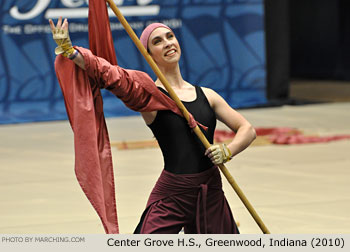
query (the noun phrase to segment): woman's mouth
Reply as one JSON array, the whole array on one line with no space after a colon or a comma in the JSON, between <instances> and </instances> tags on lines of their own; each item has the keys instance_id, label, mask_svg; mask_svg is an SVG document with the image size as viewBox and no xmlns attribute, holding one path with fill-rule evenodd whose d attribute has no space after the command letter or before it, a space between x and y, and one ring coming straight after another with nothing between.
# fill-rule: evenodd
<instances>
[{"instance_id":1,"label":"woman's mouth","mask_svg":"<svg viewBox=\"0 0 350 252\"><path fill-rule=\"evenodd\" d=\"M176 50L174 49L172 49L168 51L165 53L165 56L171 56L175 54L176 52Z\"/></svg>"}]
</instances>

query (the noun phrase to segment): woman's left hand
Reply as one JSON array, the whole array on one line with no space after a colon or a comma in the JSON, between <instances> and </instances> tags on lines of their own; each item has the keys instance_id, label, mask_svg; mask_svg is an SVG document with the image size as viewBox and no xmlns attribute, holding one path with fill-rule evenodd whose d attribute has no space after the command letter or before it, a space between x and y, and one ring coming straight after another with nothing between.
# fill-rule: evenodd
<instances>
[{"instance_id":1,"label":"woman's left hand","mask_svg":"<svg viewBox=\"0 0 350 252\"><path fill-rule=\"evenodd\" d=\"M223 164L232 159L232 155L230 150L229 149L226 145L227 144L215 144L211 146L206 150L205 155L207 155L215 165Z\"/></svg>"}]
</instances>

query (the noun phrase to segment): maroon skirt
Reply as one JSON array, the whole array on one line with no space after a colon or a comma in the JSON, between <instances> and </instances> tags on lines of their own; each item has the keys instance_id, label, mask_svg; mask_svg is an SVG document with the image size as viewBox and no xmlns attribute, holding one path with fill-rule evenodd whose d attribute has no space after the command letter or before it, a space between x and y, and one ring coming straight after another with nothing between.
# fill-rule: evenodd
<instances>
[{"instance_id":1,"label":"maroon skirt","mask_svg":"<svg viewBox=\"0 0 350 252\"><path fill-rule=\"evenodd\" d=\"M222 185L220 173L216 166L203 172L194 174L174 174L164 170L161 174L150 196L145 210L142 216L139 224L134 233L153 234L168 234L179 233L182 228L184 228L185 233L207 233L226 234L239 233L238 229L234 220L229 206L222 189Z\"/></svg>"}]
</instances>

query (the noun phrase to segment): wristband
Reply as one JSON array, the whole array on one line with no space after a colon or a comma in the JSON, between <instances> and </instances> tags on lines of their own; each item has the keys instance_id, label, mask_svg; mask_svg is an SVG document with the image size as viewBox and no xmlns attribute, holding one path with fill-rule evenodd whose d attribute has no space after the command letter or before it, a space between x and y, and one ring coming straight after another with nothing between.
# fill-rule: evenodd
<instances>
[{"instance_id":1,"label":"wristband","mask_svg":"<svg viewBox=\"0 0 350 252\"><path fill-rule=\"evenodd\" d=\"M77 57L79 53L78 50L73 50L75 51L71 54L70 54L68 58L71 60L73 60Z\"/></svg>"},{"instance_id":2,"label":"wristband","mask_svg":"<svg viewBox=\"0 0 350 252\"><path fill-rule=\"evenodd\" d=\"M225 156L224 162L230 161L232 158L232 154L230 150L226 145L227 144L222 145L224 146L224 150Z\"/></svg>"}]
</instances>

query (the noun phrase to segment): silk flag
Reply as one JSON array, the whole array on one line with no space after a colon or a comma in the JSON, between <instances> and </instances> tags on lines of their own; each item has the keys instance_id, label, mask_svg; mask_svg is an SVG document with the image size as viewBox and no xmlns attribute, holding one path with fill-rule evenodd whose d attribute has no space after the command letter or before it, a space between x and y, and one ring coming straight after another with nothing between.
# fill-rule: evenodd
<instances>
[{"instance_id":1,"label":"silk flag","mask_svg":"<svg viewBox=\"0 0 350 252\"><path fill-rule=\"evenodd\" d=\"M55 62L56 74L62 90L69 120L74 133L75 165L75 171L77 179L82 189L96 211L100 218L104 227L106 233L119 233L119 230L116 205L114 180L112 158L108 133L103 111L103 103L101 94L97 83L71 61L62 56L58 56ZM103 57L113 64L117 63L107 12L106 2L103 0L89 0L89 42L91 50L98 56Z\"/></svg>"}]
</instances>

